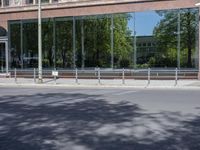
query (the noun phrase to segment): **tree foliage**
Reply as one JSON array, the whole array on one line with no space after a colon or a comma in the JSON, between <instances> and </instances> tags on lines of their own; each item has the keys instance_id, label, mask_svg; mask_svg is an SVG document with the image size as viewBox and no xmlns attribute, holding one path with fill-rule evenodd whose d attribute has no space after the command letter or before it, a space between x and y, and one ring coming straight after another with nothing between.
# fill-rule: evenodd
<instances>
[{"instance_id":1,"label":"tree foliage","mask_svg":"<svg viewBox=\"0 0 200 150\"><path fill-rule=\"evenodd\" d=\"M161 63L160 62L156 62L161 64L163 63L167 66L171 67L172 66L176 66L177 57L178 35L179 33L180 35L180 43L181 43L180 47L181 53L180 51L181 57L181 66L190 68L194 66L194 62L192 62L192 55L194 54L195 48L195 34L197 27L196 15L198 14L197 10L195 9L181 9L183 10L164 11L160 11L156 12L163 17L154 29L154 35L157 41L157 48L160 54L160 55L156 56L163 59L156 59L160 61L165 61ZM178 31L178 25L179 21L178 17L178 13L180 13L180 31Z\"/></svg>"}]
</instances>

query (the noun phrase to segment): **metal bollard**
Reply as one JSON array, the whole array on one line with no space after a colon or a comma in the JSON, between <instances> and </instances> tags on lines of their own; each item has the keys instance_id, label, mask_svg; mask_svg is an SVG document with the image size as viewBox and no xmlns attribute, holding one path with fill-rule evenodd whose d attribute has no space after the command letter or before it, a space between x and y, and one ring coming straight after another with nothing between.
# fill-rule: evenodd
<instances>
[{"instance_id":1,"label":"metal bollard","mask_svg":"<svg viewBox=\"0 0 200 150\"><path fill-rule=\"evenodd\" d=\"M36 71L34 67L34 76L33 74L34 79L34 83L36 83Z\"/></svg>"},{"instance_id":2,"label":"metal bollard","mask_svg":"<svg viewBox=\"0 0 200 150\"><path fill-rule=\"evenodd\" d=\"M175 72L175 87L177 85L178 81L178 69L176 67Z\"/></svg>"},{"instance_id":3,"label":"metal bollard","mask_svg":"<svg viewBox=\"0 0 200 150\"><path fill-rule=\"evenodd\" d=\"M152 69L148 68L148 85L150 85L150 78L151 70Z\"/></svg>"},{"instance_id":4,"label":"metal bollard","mask_svg":"<svg viewBox=\"0 0 200 150\"><path fill-rule=\"evenodd\" d=\"M56 82L57 78L55 74L54 77L54 84L57 84L57 80ZM56 69L53 70L56 71Z\"/></svg>"},{"instance_id":5,"label":"metal bollard","mask_svg":"<svg viewBox=\"0 0 200 150\"><path fill-rule=\"evenodd\" d=\"M76 67L75 74L76 84L78 84L78 69Z\"/></svg>"},{"instance_id":6,"label":"metal bollard","mask_svg":"<svg viewBox=\"0 0 200 150\"><path fill-rule=\"evenodd\" d=\"M15 83L17 83L17 71L15 67L14 72Z\"/></svg>"},{"instance_id":7,"label":"metal bollard","mask_svg":"<svg viewBox=\"0 0 200 150\"><path fill-rule=\"evenodd\" d=\"M100 68L98 68L98 84L101 84L101 80L100 82L101 79L100 74Z\"/></svg>"},{"instance_id":8,"label":"metal bollard","mask_svg":"<svg viewBox=\"0 0 200 150\"><path fill-rule=\"evenodd\" d=\"M57 84L57 80L56 82L57 78L56 75L55 77L54 75L54 83Z\"/></svg>"},{"instance_id":9,"label":"metal bollard","mask_svg":"<svg viewBox=\"0 0 200 150\"><path fill-rule=\"evenodd\" d=\"M123 67L122 78L122 83L124 86L125 82L125 72Z\"/></svg>"}]
</instances>

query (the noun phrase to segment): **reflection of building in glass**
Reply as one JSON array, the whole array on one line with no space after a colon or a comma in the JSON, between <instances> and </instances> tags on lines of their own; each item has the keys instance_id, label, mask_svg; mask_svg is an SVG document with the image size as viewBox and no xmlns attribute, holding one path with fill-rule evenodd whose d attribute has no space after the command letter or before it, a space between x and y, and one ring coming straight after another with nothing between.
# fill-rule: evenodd
<instances>
[{"instance_id":1,"label":"reflection of building in glass","mask_svg":"<svg viewBox=\"0 0 200 150\"><path fill-rule=\"evenodd\" d=\"M157 54L156 41L154 37L152 36L137 36L137 63L140 64L148 63L148 62L150 58L155 56Z\"/></svg>"},{"instance_id":2,"label":"reflection of building in glass","mask_svg":"<svg viewBox=\"0 0 200 150\"><path fill-rule=\"evenodd\" d=\"M71 68L80 67L84 68L97 67L109 68L158 67L177 67L179 63L182 68L198 68L199 60L198 54L199 52L199 16L199 9L195 7L195 0L182 0L182 2L176 1L148 1L122 0L99 0L94 1L90 0L42 0L42 40L43 68ZM38 34L37 13L38 9L37 4L37 0L0 0L0 26L9 32L3 38L5 39L0 41L7 50L7 60L9 68L37 68L38 62ZM152 33L143 33L141 30L147 31ZM141 35L152 35L150 36L139 36ZM135 34L136 38L132 38ZM5 46L8 41L7 48Z\"/></svg>"}]
</instances>

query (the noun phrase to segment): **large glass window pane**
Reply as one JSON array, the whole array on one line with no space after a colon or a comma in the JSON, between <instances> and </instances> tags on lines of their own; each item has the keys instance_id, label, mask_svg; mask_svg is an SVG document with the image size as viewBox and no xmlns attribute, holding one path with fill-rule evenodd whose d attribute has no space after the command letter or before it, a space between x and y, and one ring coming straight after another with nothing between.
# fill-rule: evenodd
<instances>
[{"instance_id":1,"label":"large glass window pane","mask_svg":"<svg viewBox=\"0 0 200 150\"><path fill-rule=\"evenodd\" d=\"M10 53L10 67L13 68L19 68L23 67L22 64L22 60L21 49L22 51L21 44L21 37L20 22L16 23L11 23L10 26L10 42L9 40L10 44L10 49L9 47Z\"/></svg>"},{"instance_id":2,"label":"large glass window pane","mask_svg":"<svg viewBox=\"0 0 200 150\"><path fill-rule=\"evenodd\" d=\"M179 32L178 29L178 19L177 10L166 10L164 11L158 11L154 12L158 15L157 17L158 21L155 25L153 29L153 35L156 41L156 53L154 53L155 55L149 59L149 63L150 67L166 67L164 68L171 67L178 67L179 60L178 59L178 55L177 50L178 52L177 43L178 45L178 40L177 40Z\"/></svg>"},{"instance_id":3,"label":"large glass window pane","mask_svg":"<svg viewBox=\"0 0 200 150\"><path fill-rule=\"evenodd\" d=\"M24 68L37 68L38 66L38 25L36 21L28 21L23 23L23 64Z\"/></svg>"},{"instance_id":4,"label":"large glass window pane","mask_svg":"<svg viewBox=\"0 0 200 150\"><path fill-rule=\"evenodd\" d=\"M73 68L73 33L73 22L72 18L57 18L56 21L56 25L55 23L56 29L56 67L59 68Z\"/></svg>"},{"instance_id":5,"label":"large glass window pane","mask_svg":"<svg viewBox=\"0 0 200 150\"><path fill-rule=\"evenodd\" d=\"M181 9L180 12L180 22L181 26L180 31L181 42L180 49L181 49L180 53L180 57L181 67L186 68L197 68L198 66L198 42L197 44L198 38L198 9L192 8L194 9Z\"/></svg>"},{"instance_id":6,"label":"large glass window pane","mask_svg":"<svg viewBox=\"0 0 200 150\"><path fill-rule=\"evenodd\" d=\"M77 43L78 59L77 63L78 67L82 67L84 62L84 67L102 67L107 68L111 66L111 56L110 35L111 31L110 27L111 23L110 15L100 15L98 16L92 16L81 18L77 20Z\"/></svg>"},{"instance_id":7,"label":"large glass window pane","mask_svg":"<svg viewBox=\"0 0 200 150\"><path fill-rule=\"evenodd\" d=\"M134 14L135 22L136 44L136 51L135 56L137 60L136 62L137 64L137 68L158 67L176 67L177 65L177 15L176 11L172 10L168 10L164 11L156 11L138 12Z\"/></svg>"},{"instance_id":8,"label":"large glass window pane","mask_svg":"<svg viewBox=\"0 0 200 150\"><path fill-rule=\"evenodd\" d=\"M5 68L6 64L5 66L5 58L6 60L5 54L5 50L6 46L5 48L5 43L0 42L0 71L3 72Z\"/></svg>"},{"instance_id":9,"label":"large glass window pane","mask_svg":"<svg viewBox=\"0 0 200 150\"><path fill-rule=\"evenodd\" d=\"M55 47L53 45L53 35L54 37L53 31L54 33L53 26L53 19L44 19L42 23L42 47L43 63L43 67L48 68L53 68L55 67L54 63L55 57Z\"/></svg>"},{"instance_id":10,"label":"large glass window pane","mask_svg":"<svg viewBox=\"0 0 200 150\"><path fill-rule=\"evenodd\" d=\"M125 14L115 14L114 17L114 28L113 26L114 34L114 68L125 68L132 67L133 65L133 36L134 32L133 27L133 17L132 15L128 13L123 13Z\"/></svg>"}]
</instances>

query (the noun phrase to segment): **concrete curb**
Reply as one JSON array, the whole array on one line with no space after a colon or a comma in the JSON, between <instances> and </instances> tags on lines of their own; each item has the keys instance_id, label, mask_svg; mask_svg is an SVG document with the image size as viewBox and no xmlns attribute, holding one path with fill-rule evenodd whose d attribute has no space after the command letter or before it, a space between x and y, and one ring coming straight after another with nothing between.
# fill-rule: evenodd
<instances>
[{"instance_id":1,"label":"concrete curb","mask_svg":"<svg viewBox=\"0 0 200 150\"><path fill-rule=\"evenodd\" d=\"M18 87L39 88L101 88L99 89L104 88L132 88L149 89L188 89L186 90L193 89L200 90L200 86L178 86L180 85L174 86L152 86L154 85L146 86L140 86L134 85L136 86L128 85L107 85L103 84L97 85L99 84L93 85L89 85L81 84L76 85L76 84L71 85L69 84L24 84L20 83L12 84L0 83L0 87Z\"/></svg>"}]
</instances>

